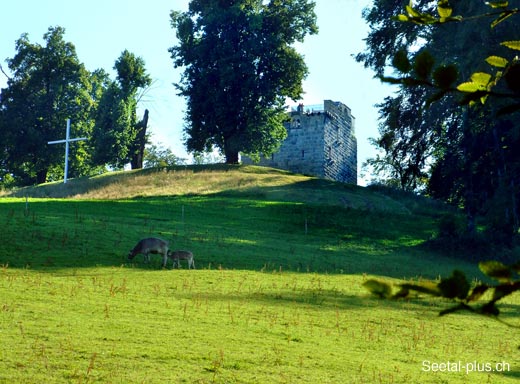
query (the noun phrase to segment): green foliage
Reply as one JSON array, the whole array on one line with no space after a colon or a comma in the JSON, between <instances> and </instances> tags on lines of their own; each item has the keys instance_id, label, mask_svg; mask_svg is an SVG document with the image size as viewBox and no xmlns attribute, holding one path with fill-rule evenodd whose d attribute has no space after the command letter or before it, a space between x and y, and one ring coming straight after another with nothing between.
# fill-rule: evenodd
<instances>
[{"instance_id":1,"label":"green foliage","mask_svg":"<svg viewBox=\"0 0 520 384\"><path fill-rule=\"evenodd\" d=\"M159 145L151 145L145 149L144 158L144 168L158 168L171 167L177 165L182 165L186 163L186 159L182 159L177 156L168 148L164 148Z\"/></svg>"},{"instance_id":2,"label":"green foliage","mask_svg":"<svg viewBox=\"0 0 520 384\"><path fill-rule=\"evenodd\" d=\"M58 27L50 27L43 37L44 45L30 42L27 34L23 34L16 42L16 53L14 57L7 60L12 76L8 79L7 88L2 89L0 103L0 124L3 158L2 171L10 175L17 184L43 183L47 181L50 169L63 163L63 147L58 145L47 145L48 141L60 139L64 137L66 119L70 118L73 123L73 135L88 135L92 129L91 109L95 101L90 91L89 74L78 59L74 45L64 40L65 29ZM89 171L88 142L78 142L71 146L70 175L77 176ZM62 178L63 174L55 174L55 178Z\"/></svg>"},{"instance_id":3,"label":"green foliage","mask_svg":"<svg viewBox=\"0 0 520 384\"><path fill-rule=\"evenodd\" d=\"M496 285L481 283L471 286L465 274L455 269L450 277L441 279L439 283L435 284L429 283L419 284L403 283L397 284L398 292L392 295L392 287L387 283L376 280L369 280L362 285L376 296L389 299L400 299L409 297L411 290L456 301L457 305L441 311L440 316L461 311L465 311L498 318L500 311L496 303L520 290L520 281L519 277L520 267L519 263L507 265L497 261L487 261L479 263L480 270L487 276L498 281ZM491 298L483 303L476 303L488 290L493 292Z\"/></svg>"},{"instance_id":4,"label":"green foliage","mask_svg":"<svg viewBox=\"0 0 520 384\"><path fill-rule=\"evenodd\" d=\"M405 7L405 14L392 18L393 3L378 0L365 16L373 28L367 39L368 52L358 55L357 59L374 69L382 80L399 86L399 91L380 105L380 138L372 142L383 152L367 162L375 171L379 171L404 188L412 187L466 209L468 237L475 237L475 222L479 216L485 218L486 236L496 243L511 245L519 227L519 199L516 176L520 165L520 158L511 150L518 145L519 73L518 59L513 57L518 46L516 26L512 17L518 17L518 9L512 9L506 1L470 6L462 1L452 7L448 1L439 0L436 12L429 1L417 1ZM397 72L395 76L384 75L389 61Z\"/></svg>"},{"instance_id":5,"label":"green foliage","mask_svg":"<svg viewBox=\"0 0 520 384\"><path fill-rule=\"evenodd\" d=\"M454 270L452 274L449 278L443 279L439 282L438 286L441 296L452 299L456 298L461 300L466 298L470 289L470 285L462 271Z\"/></svg>"},{"instance_id":6,"label":"green foliage","mask_svg":"<svg viewBox=\"0 0 520 384\"><path fill-rule=\"evenodd\" d=\"M432 75L434 82L434 84L443 90L449 90L452 86L457 80L459 75L458 71L457 66L452 64L450 65L440 66L436 68Z\"/></svg>"},{"instance_id":7,"label":"green foliage","mask_svg":"<svg viewBox=\"0 0 520 384\"><path fill-rule=\"evenodd\" d=\"M451 87L455 80L450 77L450 81L444 81L440 83L436 81L428 81L432 74L434 59L427 51L423 51L416 55L413 64L417 77L394 78L382 77L383 81L408 86L424 85L440 89L440 92L433 96L431 100L435 101L441 98L448 92L462 91L461 105L473 105L477 102L485 103L488 97L509 98L516 102L503 108L499 113L511 113L520 109L517 103L519 90L518 81L517 58L508 59L495 55L488 56L486 60L491 66L503 69L494 73L480 72L474 72L471 76L471 80L462 83L455 87ZM418 11L410 5L406 6L407 15L401 14L395 19L402 22L412 22L423 26L450 21L455 22L463 22L467 20L461 16L451 17L453 10L447 0L439 0L437 9L440 18L433 17L430 13ZM519 9L508 9L508 2L485 3L492 8L504 8L498 13L499 17L491 23L491 28L494 28L508 18L519 13ZM405 53L401 50L395 54L393 62L394 67L404 73L409 72L400 65ZM500 45L513 50L520 50L520 40L502 41ZM495 90L498 86L502 78L504 77L506 86L513 93L506 93ZM479 16L483 17L496 15L496 13L488 13ZM438 74L436 69L433 75L434 80Z\"/></svg>"},{"instance_id":8,"label":"green foliage","mask_svg":"<svg viewBox=\"0 0 520 384\"><path fill-rule=\"evenodd\" d=\"M432 55L426 50L421 50L415 57L413 65L414 71L418 77L418 78L422 80L427 79L430 75L432 71L434 64L434 59Z\"/></svg>"},{"instance_id":9,"label":"green foliage","mask_svg":"<svg viewBox=\"0 0 520 384\"><path fill-rule=\"evenodd\" d=\"M504 68L507 66L508 62L508 60L504 58L497 56L488 56L490 57L486 58L486 62L491 65L500 68Z\"/></svg>"},{"instance_id":10,"label":"green foliage","mask_svg":"<svg viewBox=\"0 0 520 384\"><path fill-rule=\"evenodd\" d=\"M446 214L441 217L439 221L439 232L438 237L444 241L449 238L459 240L461 235L464 233L464 225L459 216L455 214L449 213L451 214Z\"/></svg>"},{"instance_id":11,"label":"green foliage","mask_svg":"<svg viewBox=\"0 0 520 384\"><path fill-rule=\"evenodd\" d=\"M511 280L513 276L514 271L519 272L518 268L520 268L518 264L510 266L507 266L500 262L494 261L488 261L479 263L479 267L482 272L486 275L492 278L502 282L506 282Z\"/></svg>"},{"instance_id":12,"label":"green foliage","mask_svg":"<svg viewBox=\"0 0 520 384\"><path fill-rule=\"evenodd\" d=\"M401 22L412 22L421 25L428 25L435 24L458 21L462 20L462 16L451 16L453 11L450 5L448 0L438 0L437 7L438 18L432 15L428 12L422 12L418 10L413 8L411 0L410 4L405 6L406 14L400 14L394 19Z\"/></svg>"},{"instance_id":13,"label":"green foliage","mask_svg":"<svg viewBox=\"0 0 520 384\"><path fill-rule=\"evenodd\" d=\"M215 146L225 155L228 163L238 163L238 152L253 154L271 154L286 136L283 122L285 118L284 105L286 97L298 99L302 92L302 81L307 74L307 68L303 60L292 45L306 36L317 32L314 4L305 0L276 1L244 0L233 2L206 1L192 0L189 12L171 12L171 25L176 31L180 44L169 49L175 67L185 67L181 82L176 85L181 95L187 97L186 128L185 126L187 150L194 152L211 152Z\"/></svg>"},{"instance_id":14,"label":"green foliage","mask_svg":"<svg viewBox=\"0 0 520 384\"><path fill-rule=\"evenodd\" d=\"M372 279L369 279L363 283L363 286L367 289L373 294L381 298L390 298L392 293L392 288L390 284L380 281Z\"/></svg>"},{"instance_id":15,"label":"green foliage","mask_svg":"<svg viewBox=\"0 0 520 384\"><path fill-rule=\"evenodd\" d=\"M109 83L103 93L96 111L95 121L96 121L91 140L95 149L93 160L96 165L109 165L116 169L122 169L124 165L130 163L138 152L144 152L144 146L147 139L145 126L137 119L138 91L149 86L151 82L150 76L146 73L144 60L125 50L116 61L114 68L117 72L117 81Z\"/></svg>"},{"instance_id":16,"label":"green foliage","mask_svg":"<svg viewBox=\"0 0 520 384\"><path fill-rule=\"evenodd\" d=\"M117 72L117 80L125 97L131 97L135 98L136 94L139 89L148 87L151 83L151 78L146 72L144 60L140 57L138 57L126 50L124 50L116 61L114 67Z\"/></svg>"},{"instance_id":17,"label":"green foliage","mask_svg":"<svg viewBox=\"0 0 520 384\"><path fill-rule=\"evenodd\" d=\"M410 109L409 105L414 105L422 100L424 95L420 90L416 92L402 93L394 97L387 97L383 103L379 104L381 121L379 129L381 135L379 139L371 141L377 146L383 150L386 154L368 160L365 166L369 166L383 178L382 182L406 190L416 191L424 189L424 184L427 177L424 168L434 146L435 135L431 130L431 126L436 123L425 116L422 109Z\"/></svg>"},{"instance_id":18,"label":"green foliage","mask_svg":"<svg viewBox=\"0 0 520 384\"><path fill-rule=\"evenodd\" d=\"M397 52L392 59L392 65L398 70L402 73L407 73L411 70L412 66L408 58L407 51L403 49Z\"/></svg>"},{"instance_id":19,"label":"green foliage","mask_svg":"<svg viewBox=\"0 0 520 384\"><path fill-rule=\"evenodd\" d=\"M92 137L92 141L95 148L94 161L97 164L107 164L116 169L122 169L125 164L129 163L132 156L130 152L130 148L135 140L137 135L135 127L137 123L135 114L136 106L135 100L131 98L127 98L122 95L121 90L116 83L112 83L103 94L96 112L96 125Z\"/></svg>"},{"instance_id":20,"label":"green foliage","mask_svg":"<svg viewBox=\"0 0 520 384\"><path fill-rule=\"evenodd\" d=\"M146 138L146 127L137 121L136 107L139 96L138 90L150 85L151 79L145 72L143 60L125 50L114 66L118 73L118 83L112 83L104 69L89 73L78 59L74 45L63 40L65 29L52 26L44 36L45 45L31 43L26 33L16 42L16 55L7 61L12 75L8 77L8 86L1 91L0 108L1 175L0 183L6 186L42 183L63 178L63 147L58 145L48 145L47 141L63 139L66 119L72 120L72 135L86 136L92 139L71 144L69 156L69 177L75 177L102 172L107 163L119 168L121 163L133 158L138 151L142 152Z\"/></svg>"}]
</instances>

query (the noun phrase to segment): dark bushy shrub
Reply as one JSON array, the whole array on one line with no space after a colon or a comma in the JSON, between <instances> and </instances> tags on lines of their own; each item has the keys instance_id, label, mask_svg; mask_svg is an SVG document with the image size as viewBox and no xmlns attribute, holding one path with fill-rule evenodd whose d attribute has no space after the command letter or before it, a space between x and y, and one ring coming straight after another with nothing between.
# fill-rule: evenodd
<instances>
[{"instance_id":1,"label":"dark bushy shrub","mask_svg":"<svg viewBox=\"0 0 520 384\"><path fill-rule=\"evenodd\" d=\"M437 238L448 239L456 239L460 238L465 231L465 227L464 222L461 217L454 214L445 214L439 219L438 226L438 231Z\"/></svg>"},{"instance_id":2,"label":"dark bushy shrub","mask_svg":"<svg viewBox=\"0 0 520 384\"><path fill-rule=\"evenodd\" d=\"M501 231L491 227L481 231L477 231L469 232L466 227L465 220L461 215L447 214L441 217L438 222L438 233L424 245L428 248L455 258L476 262L488 260L492 258L497 261L508 262L514 261L515 257L515 243L514 238L506 238Z\"/></svg>"}]
</instances>

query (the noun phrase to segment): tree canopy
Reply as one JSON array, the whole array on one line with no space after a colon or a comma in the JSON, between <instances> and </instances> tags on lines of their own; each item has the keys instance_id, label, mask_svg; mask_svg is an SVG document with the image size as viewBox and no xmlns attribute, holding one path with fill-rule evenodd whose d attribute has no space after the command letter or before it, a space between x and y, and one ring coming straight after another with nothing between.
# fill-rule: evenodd
<instances>
[{"instance_id":1,"label":"tree canopy","mask_svg":"<svg viewBox=\"0 0 520 384\"><path fill-rule=\"evenodd\" d=\"M369 50L356 58L376 70L381 80L401 86L396 96L387 98L380 106L380 138L372 141L386 153L369 162L379 171L389 171L403 189L416 189L415 179L420 176L427 178L427 193L458 204L466 209L468 220L467 232L460 234L453 217L440 219L439 238L449 244L455 241L463 251L475 250L471 242L489 252L488 243L513 246L519 229L520 161L517 150L520 134L520 61L515 51L520 50L519 32L516 23L503 23L520 14L520 8L509 8L508 0L482 3L454 2L454 8L448 0L439 0L435 3L424 1L406 5L402 14L392 1L379 0L364 17L371 22L372 31L367 39ZM494 284L478 283L473 288L463 272L455 270L449 278L443 278L437 283L402 283L395 294L389 284L371 279L363 285L370 291L383 298L399 299L409 297L412 291L455 300L456 305L439 313L443 315L464 311L497 318L500 312L497 302L520 290L520 262L504 263L495 260L479 262L479 268L487 276L498 282ZM475 220L477 213L486 219L482 222L490 236L485 236L486 244L477 242ZM385 72L389 60L399 76L388 76ZM491 291L492 295L482 304L483 294ZM508 252L500 252L496 259L507 258ZM480 24L492 18L489 26ZM426 170L426 159L432 165Z\"/></svg>"},{"instance_id":2,"label":"tree canopy","mask_svg":"<svg viewBox=\"0 0 520 384\"><path fill-rule=\"evenodd\" d=\"M511 107L498 86L499 77L503 75L507 86L514 83L515 61L507 47L499 42L518 40L517 13L507 12L508 2L453 2L453 7L445 0L433 3L426 0L407 5L401 2L378 0L363 14L371 29L366 39L367 49L356 57L384 80L399 85L396 95L387 98L380 106L380 137L373 142L381 149L382 154L369 162L377 169L384 170L403 188L415 189L422 184L424 192L465 208L468 219L468 229L473 232L477 215L485 217L488 230L505 234L509 240L519 227L518 214L520 167L517 151L520 128L518 108ZM505 68L497 77L487 73L491 64ZM518 91L509 87L507 95L518 98ZM392 67L401 77L388 76ZM499 10L490 13L489 7Z\"/></svg>"},{"instance_id":3,"label":"tree canopy","mask_svg":"<svg viewBox=\"0 0 520 384\"><path fill-rule=\"evenodd\" d=\"M47 146L48 141L64 138L66 118L71 118L74 122L74 134L83 135L88 134L92 128L92 121L90 115L93 102L92 96L89 92L89 74L77 57L74 45L63 40L64 29L60 27L51 27L44 35L44 45L31 43L27 34L23 34L16 42L16 55L7 61L8 67L12 74L8 80L7 88L2 89L0 104L1 120L0 124L2 149L4 156L3 172L12 174L20 183L45 182L50 171L59 164L63 164L63 149L58 146ZM73 153L77 154L75 162L77 167L78 159L87 157L85 149L88 143L78 143L74 145Z\"/></svg>"},{"instance_id":4,"label":"tree canopy","mask_svg":"<svg viewBox=\"0 0 520 384\"><path fill-rule=\"evenodd\" d=\"M125 50L115 63L118 78L113 82L102 68L90 73L78 59L74 45L64 40L65 30L61 27L51 27L44 35L44 44L31 43L27 34L23 34L16 42L16 55L7 60L10 75L2 69L2 73L8 78L7 87L0 92L0 184L4 186L13 185L24 185L61 179L63 175L63 148L57 145L48 145L47 142L64 138L67 118L72 120L72 136L88 136L90 140L77 142L69 148L69 176L74 177L102 171L106 164L121 168L126 163L131 162L133 168L142 167L143 161L148 113L139 121L136 115L139 92L151 84L151 78L146 72L143 59Z\"/></svg>"},{"instance_id":5,"label":"tree canopy","mask_svg":"<svg viewBox=\"0 0 520 384\"><path fill-rule=\"evenodd\" d=\"M191 0L188 12L171 12L171 25L175 29L179 44L169 49L175 67L185 67L181 81L176 85L181 95L187 98L186 124L185 129L187 149L193 152L209 151L215 146L225 155L227 163L237 163L239 151L255 155L272 153L287 135L283 123L285 119L284 106L286 98L298 99L303 92L302 81L309 72L302 57L291 44L303 40L306 35L317 33L316 16L314 12L314 3L306 0L269 1L255 0Z\"/></svg>"},{"instance_id":6,"label":"tree canopy","mask_svg":"<svg viewBox=\"0 0 520 384\"><path fill-rule=\"evenodd\" d=\"M95 119L96 123L92 139L95 149L94 162L98 164L108 164L115 168L121 168L130 161L133 169L142 168L143 164L144 147L146 142L146 123L149 115L146 110L143 120L138 121L137 114L138 91L147 87L152 83L151 78L146 72L144 60L125 50L116 61L114 67L117 73L116 81L109 81L97 108Z\"/></svg>"}]
</instances>

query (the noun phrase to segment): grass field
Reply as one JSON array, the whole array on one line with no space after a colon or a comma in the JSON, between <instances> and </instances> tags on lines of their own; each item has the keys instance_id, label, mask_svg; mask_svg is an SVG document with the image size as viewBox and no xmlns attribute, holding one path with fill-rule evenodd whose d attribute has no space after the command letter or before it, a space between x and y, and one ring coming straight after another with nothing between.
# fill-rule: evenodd
<instances>
[{"instance_id":1,"label":"grass field","mask_svg":"<svg viewBox=\"0 0 520 384\"><path fill-rule=\"evenodd\" d=\"M483 278L473 263L447 258L428 249L423 243L436 233L436 222L446 209L438 203L405 195L397 197L376 190L339 184L257 167L214 167L123 173L20 190L0 198L0 228L4 245L0 249L0 383L467 383L514 383L520 378L519 331L496 321L465 314L437 317L437 313L451 302L423 297L404 301L385 301L371 297L361 286L367 278L375 276L388 281L430 279L448 275L457 267L475 279ZM170 241L175 249L192 249L198 270L161 270L159 256L146 265L139 256L130 264L125 257L140 237L157 236ZM501 305L503 320L519 325L519 296L512 296Z\"/></svg>"}]
</instances>

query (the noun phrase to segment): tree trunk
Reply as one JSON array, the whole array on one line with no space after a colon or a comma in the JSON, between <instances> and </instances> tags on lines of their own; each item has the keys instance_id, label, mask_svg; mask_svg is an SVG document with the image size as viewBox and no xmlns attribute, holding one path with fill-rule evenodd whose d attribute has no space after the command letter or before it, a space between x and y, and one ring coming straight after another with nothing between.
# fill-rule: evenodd
<instances>
[{"instance_id":1,"label":"tree trunk","mask_svg":"<svg viewBox=\"0 0 520 384\"><path fill-rule=\"evenodd\" d=\"M132 157L131 162L131 169L139 169L143 168L144 153L146 141L146 133L148 121L149 112L146 108L142 121L138 125L138 132L136 137L137 147L136 151Z\"/></svg>"},{"instance_id":2,"label":"tree trunk","mask_svg":"<svg viewBox=\"0 0 520 384\"><path fill-rule=\"evenodd\" d=\"M227 151L225 152L226 164L238 164L239 162L239 155L238 151Z\"/></svg>"},{"instance_id":3,"label":"tree trunk","mask_svg":"<svg viewBox=\"0 0 520 384\"><path fill-rule=\"evenodd\" d=\"M234 136L230 136L225 139L224 144L224 153L226 160L226 164L238 164L239 162L239 150L240 146L237 142L237 141Z\"/></svg>"}]
</instances>

